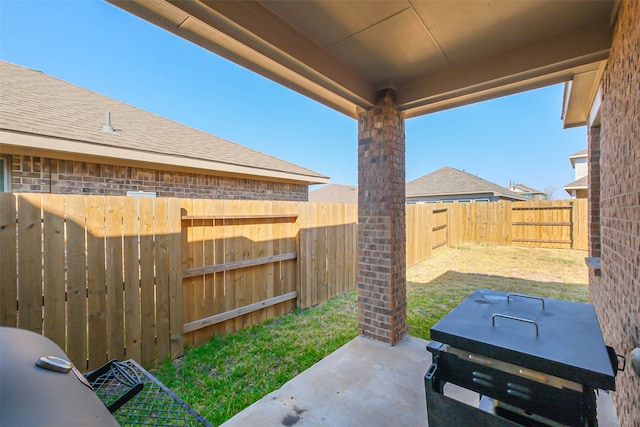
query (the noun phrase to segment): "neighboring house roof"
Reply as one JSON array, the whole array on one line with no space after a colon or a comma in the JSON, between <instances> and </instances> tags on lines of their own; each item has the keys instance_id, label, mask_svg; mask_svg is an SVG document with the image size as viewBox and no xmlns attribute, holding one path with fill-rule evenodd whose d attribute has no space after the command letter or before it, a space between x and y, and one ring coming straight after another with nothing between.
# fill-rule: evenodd
<instances>
[{"instance_id":1,"label":"neighboring house roof","mask_svg":"<svg viewBox=\"0 0 640 427\"><path fill-rule=\"evenodd\" d=\"M352 203L358 203L358 187L338 184L330 184L311 191L310 190L308 198L310 202L329 202Z\"/></svg>"},{"instance_id":2,"label":"neighboring house roof","mask_svg":"<svg viewBox=\"0 0 640 427\"><path fill-rule=\"evenodd\" d=\"M585 177L580 178L577 180L564 186L565 190L570 193L570 190L575 190L588 189L588 183L587 176L583 176Z\"/></svg>"},{"instance_id":3,"label":"neighboring house roof","mask_svg":"<svg viewBox=\"0 0 640 427\"><path fill-rule=\"evenodd\" d=\"M416 179L406 184L406 198L425 197L447 195L464 195L484 193L492 193L495 197L499 197L526 201L527 199L514 192L478 177L468 173L449 167L444 167L436 171Z\"/></svg>"},{"instance_id":4,"label":"neighboring house roof","mask_svg":"<svg viewBox=\"0 0 640 427\"><path fill-rule=\"evenodd\" d=\"M575 163L576 159L580 158L584 158L588 157L588 149L586 148L584 149L579 151L569 156L569 158L573 168L575 169Z\"/></svg>"},{"instance_id":5,"label":"neighboring house roof","mask_svg":"<svg viewBox=\"0 0 640 427\"><path fill-rule=\"evenodd\" d=\"M0 142L16 149L29 150L53 150L62 155L98 156L113 163L117 160L165 165L165 169L191 170L196 169L216 174L245 176L262 179L273 179L310 183L328 183L328 177L305 168L265 154L118 101L47 75L38 71L0 61ZM108 114L115 132L105 132Z\"/></svg>"},{"instance_id":6,"label":"neighboring house roof","mask_svg":"<svg viewBox=\"0 0 640 427\"><path fill-rule=\"evenodd\" d=\"M516 192L531 194L539 194L544 195L545 193L539 190L518 183L516 184L512 184L509 188L509 190Z\"/></svg>"}]
</instances>

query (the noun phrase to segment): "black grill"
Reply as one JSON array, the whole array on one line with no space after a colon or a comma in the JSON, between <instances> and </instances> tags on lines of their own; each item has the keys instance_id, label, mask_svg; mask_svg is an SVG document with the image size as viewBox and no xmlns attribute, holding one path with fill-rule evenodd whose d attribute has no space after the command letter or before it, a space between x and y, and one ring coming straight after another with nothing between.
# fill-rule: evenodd
<instances>
[{"instance_id":1,"label":"black grill","mask_svg":"<svg viewBox=\"0 0 640 427\"><path fill-rule=\"evenodd\" d=\"M614 390L617 365L615 352L604 344L595 312L592 305L479 289L466 299L431 329L432 342L426 347L433 354L433 362L425 376L427 407L430 427L458 425L513 426L524 425L596 426L596 389ZM480 394L485 402L477 407L469 406L446 396L444 390L445 383L452 383Z\"/></svg>"}]
</instances>

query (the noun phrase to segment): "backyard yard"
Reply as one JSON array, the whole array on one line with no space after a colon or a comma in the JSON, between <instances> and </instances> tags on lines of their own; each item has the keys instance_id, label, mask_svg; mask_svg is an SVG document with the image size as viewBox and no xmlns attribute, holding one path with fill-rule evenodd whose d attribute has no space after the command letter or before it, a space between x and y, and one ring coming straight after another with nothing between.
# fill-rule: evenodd
<instances>
[{"instance_id":1,"label":"backyard yard","mask_svg":"<svg viewBox=\"0 0 640 427\"><path fill-rule=\"evenodd\" d=\"M357 336L357 293L353 290L316 307L282 316L272 321L229 335L215 338L200 346L187 349L183 358L162 364L154 373L157 377L214 425L220 424L266 394L278 388L295 376ZM477 288L488 288L580 302L588 302L588 277L584 259L586 251L554 249L542 249L487 245L461 245L436 251L430 259L407 269L408 322L409 334L429 340L429 328Z\"/></svg>"}]
</instances>

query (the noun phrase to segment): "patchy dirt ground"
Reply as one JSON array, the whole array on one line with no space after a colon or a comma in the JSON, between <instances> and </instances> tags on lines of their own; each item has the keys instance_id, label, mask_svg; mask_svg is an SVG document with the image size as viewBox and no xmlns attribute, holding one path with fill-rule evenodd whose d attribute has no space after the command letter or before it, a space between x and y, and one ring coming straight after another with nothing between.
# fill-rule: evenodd
<instances>
[{"instance_id":1,"label":"patchy dirt ground","mask_svg":"<svg viewBox=\"0 0 640 427\"><path fill-rule=\"evenodd\" d=\"M588 272L584 259L587 255L586 251L530 248L473 244L440 249L430 258L407 269L407 320L410 334L429 339L429 328L476 289L481 288L500 290L550 298L582 302L588 302Z\"/></svg>"},{"instance_id":2,"label":"patchy dirt ground","mask_svg":"<svg viewBox=\"0 0 640 427\"><path fill-rule=\"evenodd\" d=\"M407 278L408 282L426 283L448 271L455 271L463 273L472 273L544 282L552 282L588 285L588 271L584 260L587 255L587 251L556 249L526 248L522 247L485 245L477 244L467 244L449 248L445 248L438 251L429 259L409 268L407 272Z\"/></svg>"}]
</instances>

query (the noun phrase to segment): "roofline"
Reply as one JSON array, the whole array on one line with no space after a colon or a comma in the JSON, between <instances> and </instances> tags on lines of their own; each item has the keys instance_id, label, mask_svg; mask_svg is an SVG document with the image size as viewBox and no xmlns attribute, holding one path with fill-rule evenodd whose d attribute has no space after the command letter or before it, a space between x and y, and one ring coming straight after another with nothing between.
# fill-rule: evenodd
<instances>
[{"instance_id":1,"label":"roofline","mask_svg":"<svg viewBox=\"0 0 640 427\"><path fill-rule=\"evenodd\" d=\"M588 189L588 185L580 186L568 186L570 185L563 187L565 190L573 190Z\"/></svg>"},{"instance_id":2,"label":"roofline","mask_svg":"<svg viewBox=\"0 0 640 427\"><path fill-rule=\"evenodd\" d=\"M581 154L576 153L572 155L569 156L569 159L575 159L579 158L588 157L588 151L587 153Z\"/></svg>"},{"instance_id":3,"label":"roofline","mask_svg":"<svg viewBox=\"0 0 640 427\"><path fill-rule=\"evenodd\" d=\"M259 180L272 180L303 183L307 185L329 183L330 178L325 176L313 176L260 168L157 153L110 146L70 139L24 133L4 129L0 129L1 151L10 154L33 153L34 150L55 154L69 159L73 159L90 157L111 164L124 164L158 168L165 170L176 170L210 174L214 171L217 175L228 176L239 176ZM54 140L58 145L57 149L51 149L51 144ZM64 149L59 148L60 142L64 142Z\"/></svg>"},{"instance_id":4,"label":"roofline","mask_svg":"<svg viewBox=\"0 0 640 427\"><path fill-rule=\"evenodd\" d=\"M519 196L514 197L509 195L504 194L489 190L489 191L458 192L454 193L429 193L419 194L405 195L405 198L427 197L446 196L471 195L478 194L476 195L489 194L493 194L494 197L500 197L507 198L518 199L522 201L528 201L529 199Z\"/></svg>"},{"instance_id":5,"label":"roofline","mask_svg":"<svg viewBox=\"0 0 640 427\"><path fill-rule=\"evenodd\" d=\"M523 185L524 184L514 183L516 184L511 184L510 187L518 187L528 191L524 191L524 192L528 192L532 194L545 194L545 193L539 190L534 189L530 187ZM512 191L514 190L509 190Z\"/></svg>"}]
</instances>

